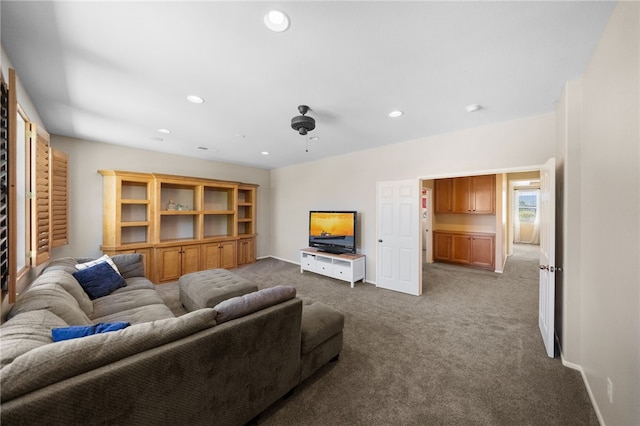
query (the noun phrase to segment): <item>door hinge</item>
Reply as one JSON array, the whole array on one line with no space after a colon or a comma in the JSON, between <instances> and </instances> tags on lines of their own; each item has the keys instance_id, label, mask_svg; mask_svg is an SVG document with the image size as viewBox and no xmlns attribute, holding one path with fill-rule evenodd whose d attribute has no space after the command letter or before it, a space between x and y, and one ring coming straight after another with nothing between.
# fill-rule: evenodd
<instances>
[{"instance_id":1,"label":"door hinge","mask_svg":"<svg viewBox=\"0 0 640 426\"><path fill-rule=\"evenodd\" d=\"M35 259L37 256L37 252L35 251L27 251L26 256L28 258L30 258Z\"/></svg>"}]
</instances>

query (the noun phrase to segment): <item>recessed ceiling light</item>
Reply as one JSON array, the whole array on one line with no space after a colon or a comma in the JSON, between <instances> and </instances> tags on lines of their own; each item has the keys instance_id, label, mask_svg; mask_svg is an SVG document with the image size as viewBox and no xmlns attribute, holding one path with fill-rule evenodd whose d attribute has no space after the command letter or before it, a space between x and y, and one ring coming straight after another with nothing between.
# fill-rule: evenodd
<instances>
[{"instance_id":1,"label":"recessed ceiling light","mask_svg":"<svg viewBox=\"0 0 640 426\"><path fill-rule=\"evenodd\" d=\"M204 99L201 97L194 95L189 95L188 97L187 95L187 100L191 102L196 104L200 104L204 103Z\"/></svg>"},{"instance_id":2,"label":"recessed ceiling light","mask_svg":"<svg viewBox=\"0 0 640 426\"><path fill-rule=\"evenodd\" d=\"M163 128L161 128L157 130L159 132L165 134L170 134L171 132L171 130Z\"/></svg>"},{"instance_id":3,"label":"recessed ceiling light","mask_svg":"<svg viewBox=\"0 0 640 426\"><path fill-rule=\"evenodd\" d=\"M278 10L271 10L265 14L264 18L264 22L268 29L275 32L282 32L286 31L289 27L290 23L289 17L285 13Z\"/></svg>"},{"instance_id":4,"label":"recessed ceiling light","mask_svg":"<svg viewBox=\"0 0 640 426\"><path fill-rule=\"evenodd\" d=\"M158 141L160 142L164 140L163 138L159 137L152 137L151 140Z\"/></svg>"},{"instance_id":5,"label":"recessed ceiling light","mask_svg":"<svg viewBox=\"0 0 640 426\"><path fill-rule=\"evenodd\" d=\"M243 134L235 134L234 137L238 139L244 139L245 137L245 135Z\"/></svg>"},{"instance_id":6,"label":"recessed ceiling light","mask_svg":"<svg viewBox=\"0 0 640 426\"><path fill-rule=\"evenodd\" d=\"M262 151L261 154L267 156L271 154L267 151Z\"/></svg>"},{"instance_id":7,"label":"recessed ceiling light","mask_svg":"<svg viewBox=\"0 0 640 426\"><path fill-rule=\"evenodd\" d=\"M313 136L309 137L310 142L311 141L315 141L319 140L319 137L317 136Z\"/></svg>"},{"instance_id":8,"label":"recessed ceiling light","mask_svg":"<svg viewBox=\"0 0 640 426\"><path fill-rule=\"evenodd\" d=\"M203 146L198 146L197 149L206 151L207 149L208 151L208 148Z\"/></svg>"},{"instance_id":9,"label":"recessed ceiling light","mask_svg":"<svg viewBox=\"0 0 640 426\"><path fill-rule=\"evenodd\" d=\"M396 118L399 117L403 115L403 111L397 110L393 110L395 111L391 111L388 115L392 118Z\"/></svg>"},{"instance_id":10,"label":"recessed ceiling light","mask_svg":"<svg viewBox=\"0 0 640 426\"><path fill-rule=\"evenodd\" d=\"M473 112L479 111L483 107L479 104L471 104L473 105L469 105L466 107L466 111L470 113Z\"/></svg>"}]
</instances>

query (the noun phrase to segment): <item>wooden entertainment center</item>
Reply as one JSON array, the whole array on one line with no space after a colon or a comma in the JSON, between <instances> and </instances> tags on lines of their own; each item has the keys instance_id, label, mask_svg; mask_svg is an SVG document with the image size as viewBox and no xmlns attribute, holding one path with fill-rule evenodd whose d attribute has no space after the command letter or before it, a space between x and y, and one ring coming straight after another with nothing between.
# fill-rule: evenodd
<instances>
[{"instance_id":1,"label":"wooden entertainment center","mask_svg":"<svg viewBox=\"0 0 640 426\"><path fill-rule=\"evenodd\" d=\"M206 269L219 268L232 269L243 264L256 262L256 198L258 185L236 182L162 174L106 170L98 170L103 177L103 241L101 249L105 254L140 253L144 255L146 276L157 283L177 280L181 275Z\"/></svg>"},{"instance_id":2,"label":"wooden entertainment center","mask_svg":"<svg viewBox=\"0 0 640 426\"><path fill-rule=\"evenodd\" d=\"M365 281L365 255L359 254L333 254L320 251L314 248L303 248L301 252L300 272L308 271L349 282L354 289L354 283L360 280Z\"/></svg>"}]
</instances>

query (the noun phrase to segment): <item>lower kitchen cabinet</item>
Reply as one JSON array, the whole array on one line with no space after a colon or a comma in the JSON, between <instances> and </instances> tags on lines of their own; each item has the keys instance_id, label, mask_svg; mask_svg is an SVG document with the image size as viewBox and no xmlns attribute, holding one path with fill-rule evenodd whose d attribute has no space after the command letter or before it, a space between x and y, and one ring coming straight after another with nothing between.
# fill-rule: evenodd
<instances>
[{"instance_id":1,"label":"lower kitchen cabinet","mask_svg":"<svg viewBox=\"0 0 640 426\"><path fill-rule=\"evenodd\" d=\"M434 260L494 270L495 266L495 234L489 233L474 233L447 231L433 231Z\"/></svg>"}]
</instances>

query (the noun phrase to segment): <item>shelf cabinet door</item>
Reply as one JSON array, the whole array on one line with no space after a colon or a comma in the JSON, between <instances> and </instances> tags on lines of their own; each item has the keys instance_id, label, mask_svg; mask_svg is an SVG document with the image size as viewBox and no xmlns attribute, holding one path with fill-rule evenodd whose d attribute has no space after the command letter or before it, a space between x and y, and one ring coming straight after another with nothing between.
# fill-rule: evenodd
<instances>
[{"instance_id":1,"label":"shelf cabinet door","mask_svg":"<svg viewBox=\"0 0 640 426\"><path fill-rule=\"evenodd\" d=\"M255 262L256 258L255 251L255 238L243 238L238 241L238 250L237 262L238 266Z\"/></svg>"},{"instance_id":2,"label":"shelf cabinet door","mask_svg":"<svg viewBox=\"0 0 640 426\"><path fill-rule=\"evenodd\" d=\"M178 280L180 278L182 269L182 258L181 254L182 248L178 245L177 247L159 248L156 252L156 258L158 269L157 278L159 282Z\"/></svg>"},{"instance_id":3,"label":"shelf cabinet door","mask_svg":"<svg viewBox=\"0 0 640 426\"><path fill-rule=\"evenodd\" d=\"M189 246L177 246L160 248L156 250L158 270L157 277L158 282L162 282L178 280L183 275L189 273L200 271L200 245L191 245Z\"/></svg>"},{"instance_id":4,"label":"shelf cabinet door","mask_svg":"<svg viewBox=\"0 0 640 426\"><path fill-rule=\"evenodd\" d=\"M462 177L453 179L452 188L452 212L455 213L466 213L464 214L472 213L471 200L471 177Z\"/></svg>"},{"instance_id":5,"label":"shelf cabinet door","mask_svg":"<svg viewBox=\"0 0 640 426\"><path fill-rule=\"evenodd\" d=\"M449 261L451 258L451 235L445 233L435 232L433 233L434 241L434 259L437 260Z\"/></svg>"},{"instance_id":6,"label":"shelf cabinet door","mask_svg":"<svg viewBox=\"0 0 640 426\"><path fill-rule=\"evenodd\" d=\"M219 243L210 243L202 245L203 270L220 268L227 269L233 269L237 267L236 260L236 241L226 241Z\"/></svg>"},{"instance_id":7,"label":"shelf cabinet door","mask_svg":"<svg viewBox=\"0 0 640 426\"><path fill-rule=\"evenodd\" d=\"M471 236L464 234L459 235L455 234L452 237L452 252L451 261L454 262L464 264L471 264L471 256L472 240Z\"/></svg>"},{"instance_id":8,"label":"shelf cabinet door","mask_svg":"<svg viewBox=\"0 0 640 426\"><path fill-rule=\"evenodd\" d=\"M222 268L227 269L233 269L237 267L237 246L235 241L227 241L220 244L221 262Z\"/></svg>"},{"instance_id":9,"label":"shelf cabinet door","mask_svg":"<svg viewBox=\"0 0 640 426\"><path fill-rule=\"evenodd\" d=\"M494 236L484 236L474 235L471 239L471 255L470 264L489 269L494 269Z\"/></svg>"},{"instance_id":10,"label":"shelf cabinet door","mask_svg":"<svg viewBox=\"0 0 640 426\"><path fill-rule=\"evenodd\" d=\"M434 192L435 198L435 213L452 213L452 179L436 179L435 182Z\"/></svg>"},{"instance_id":11,"label":"shelf cabinet door","mask_svg":"<svg viewBox=\"0 0 640 426\"><path fill-rule=\"evenodd\" d=\"M485 175L481 176L474 176L472 180L472 192L471 209L473 214L495 214L495 175Z\"/></svg>"},{"instance_id":12,"label":"shelf cabinet door","mask_svg":"<svg viewBox=\"0 0 640 426\"><path fill-rule=\"evenodd\" d=\"M220 268L220 243L210 243L208 244L202 244L202 250L203 270Z\"/></svg>"},{"instance_id":13,"label":"shelf cabinet door","mask_svg":"<svg viewBox=\"0 0 640 426\"><path fill-rule=\"evenodd\" d=\"M200 253L201 251L199 245L183 246L182 248L181 255L182 255L181 264L181 275L183 275L201 270L200 267Z\"/></svg>"}]
</instances>

